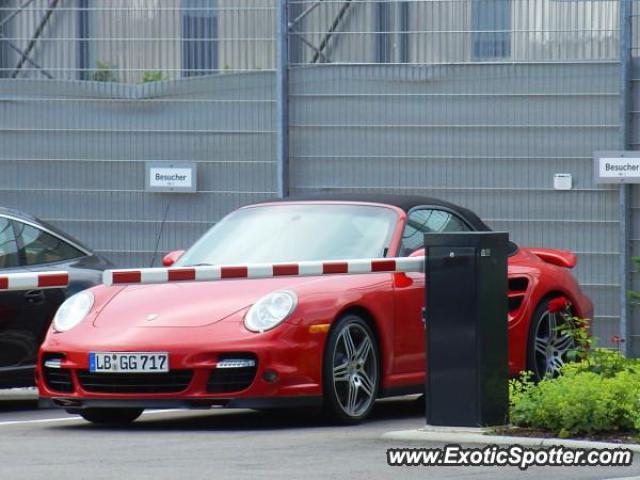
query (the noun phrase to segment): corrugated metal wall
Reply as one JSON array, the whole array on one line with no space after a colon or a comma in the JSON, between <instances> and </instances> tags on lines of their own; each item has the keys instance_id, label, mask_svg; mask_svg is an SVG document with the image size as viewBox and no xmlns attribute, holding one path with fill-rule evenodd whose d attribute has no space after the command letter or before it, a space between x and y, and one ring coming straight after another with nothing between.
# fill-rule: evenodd
<instances>
[{"instance_id":1,"label":"corrugated metal wall","mask_svg":"<svg viewBox=\"0 0 640 480\"><path fill-rule=\"evenodd\" d=\"M291 76L291 152L292 184L296 193L313 190L350 191L367 190L427 194L474 208L494 229L509 231L513 240L525 245L557 247L576 251L581 258L576 273L596 305L596 334L604 340L618 333L619 309L618 262L618 189L592 184L592 151L619 148L618 64L606 64L536 65L494 65L425 67L403 66L325 66L293 69ZM572 173L576 187L569 192L553 190L553 173Z\"/></svg>"},{"instance_id":2,"label":"corrugated metal wall","mask_svg":"<svg viewBox=\"0 0 640 480\"><path fill-rule=\"evenodd\" d=\"M151 85L138 86L77 82L0 80L0 204L27 211L54 223L121 265L149 265L166 211L166 222L159 246L160 253L188 246L214 222L238 206L273 196L275 189L275 161L273 157L273 75L259 72L251 74L232 74ZM197 194L144 193L144 164L146 160L196 161L199 175Z\"/></svg>"},{"instance_id":3,"label":"corrugated metal wall","mask_svg":"<svg viewBox=\"0 0 640 480\"><path fill-rule=\"evenodd\" d=\"M591 169L592 151L621 148L618 0L322 0L290 0L290 151L292 192L364 190L427 193L466 205L481 214L494 228L508 230L520 243L574 249L581 255L577 275L596 303L596 334L606 341L618 332L619 300L618 188L593 185ZM167 220L159 245L160 252L189 245L206 227L237 206L276 195L275 0L0 0L0 204L17 207L48 219L123 265L149 265L166 211ZM200 175L197 195L144 193L143 165L145 160L197 161ZM553 173L572 173L576 187L567 193L552 190ZM634 219L640 207L634 194Z\"/></svg>"}]
</instances>

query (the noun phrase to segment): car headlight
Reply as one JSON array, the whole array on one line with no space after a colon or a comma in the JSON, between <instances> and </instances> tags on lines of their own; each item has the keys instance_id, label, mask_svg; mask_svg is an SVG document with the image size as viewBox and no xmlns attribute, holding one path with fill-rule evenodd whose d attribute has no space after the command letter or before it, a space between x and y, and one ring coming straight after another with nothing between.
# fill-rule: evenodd
<instances>
[{"instance_id":1,"label":"car headlight","mask_svg":"<svg viewBox=\"0 0 640 480\"><path fill-rule=\"evenodd\" d=\"M294 310L297 305L297 296L292 291L277 291L269 294L263 297L250 308L245 317L244 322L246 328L251 331L256 332L263 332L274 328L287 318Z\"/></svg>"},{"instance_id":2,"label":"car headlight","mask_svg":"<svg viewBox=\"0 0 640 480\"><path fill-rule=\"evenodd\" d=\"M55 315L53 321L53 327L56 332L64 332L69 330L79 324L85 317L93 305L94 301L94 295L88 291L83 291L70 297L60 306Z\"/></svg>"}]
</instances>

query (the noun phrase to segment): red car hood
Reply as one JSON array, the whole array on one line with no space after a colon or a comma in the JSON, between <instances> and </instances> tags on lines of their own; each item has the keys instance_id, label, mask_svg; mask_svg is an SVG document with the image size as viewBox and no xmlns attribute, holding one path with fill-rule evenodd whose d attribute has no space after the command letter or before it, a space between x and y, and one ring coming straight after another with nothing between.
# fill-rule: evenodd
<instances>
[{"instance_id":1,"label":"red car hood","mask_svg":"<svg viewBox=\"0 0 640 480\"><path fill-rule=\"evenodd\" d=\"M276 278L250 280L229 280L214 282L166 283L168 284L130 286L123 288L100 307L94 320L94 326L125 327L196 327L209 325L220 321L234 313L251 305L264 295L276 290L290 288L319 280L315 278Z\"/></svg>"}]
</instances>

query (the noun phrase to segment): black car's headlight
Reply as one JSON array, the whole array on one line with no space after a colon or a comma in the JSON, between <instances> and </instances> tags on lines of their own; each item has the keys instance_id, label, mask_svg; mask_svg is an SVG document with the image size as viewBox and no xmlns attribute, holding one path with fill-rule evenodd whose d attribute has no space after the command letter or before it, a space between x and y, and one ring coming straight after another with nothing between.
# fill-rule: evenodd
<instances>
[{"instance_id":1,"label":"black car's headlight","mask_svg":"<svg viewBox=\"0 0 640 480\"><path fill-rule=\"evenodd\" d=\"M295 309L298 301L296 294L290 291L277 291L269 294L263 297L250 308L245 317L244 324L247 329L254 332L263 332L272 329L288 318Z\"/></svg>"},{"instance_id":2,"label":"black car's headlight","mask_svg":"<svg viewBox=\"0 0 640 480\"><path fill-rule=\"evenodd\" d=\"M89 291L83 291L70 297L60 306L55 315L53 321L53 329L57 332L64 332L70 330L81 322L86 316L92 307L94 302L94 295Z\"/></svg>"}]
</instances>

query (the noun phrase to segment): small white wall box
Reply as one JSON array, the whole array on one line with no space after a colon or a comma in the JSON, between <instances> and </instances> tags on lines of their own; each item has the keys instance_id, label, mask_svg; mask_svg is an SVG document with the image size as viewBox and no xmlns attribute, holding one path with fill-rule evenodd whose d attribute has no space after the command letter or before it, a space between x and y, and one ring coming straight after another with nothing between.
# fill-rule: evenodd
<instances>
[{"instance_id":1,"label":"small white wall box","mask_svg":"<svg viewBox=\"0 0 640 480\"><path fill-rule=\"evenodd\" d=\"M553 186L555 190L572 190L572 175L568 173L555 173L553 181Z\"/></svg>"}]
</instances>

